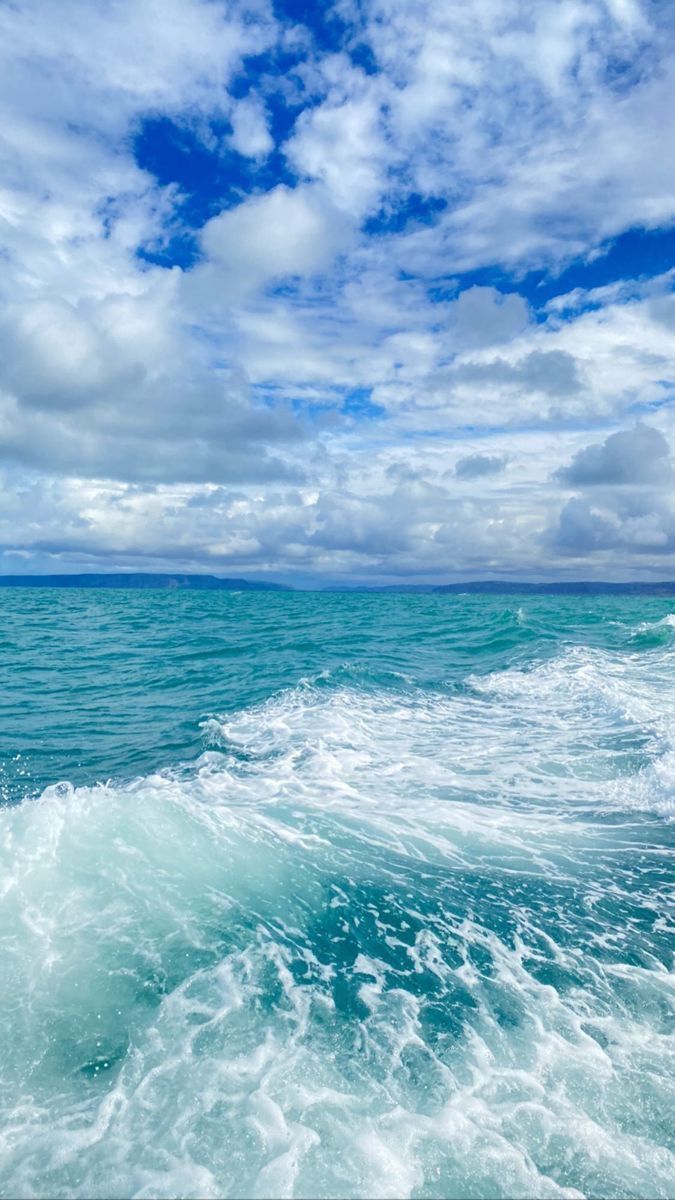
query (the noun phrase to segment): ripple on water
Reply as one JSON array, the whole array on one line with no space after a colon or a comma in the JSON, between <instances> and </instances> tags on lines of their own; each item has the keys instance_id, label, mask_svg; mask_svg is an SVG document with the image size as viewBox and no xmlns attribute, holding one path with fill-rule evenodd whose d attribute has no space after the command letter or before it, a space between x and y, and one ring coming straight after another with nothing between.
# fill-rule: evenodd
<instances>
[{"instance_id":1,"label":"ripple on water","mask_svg":"<svg viewBox=\"0 0 675 1200\"><path fill-rule=\"evenodd\" d=\"M2 975L0 979L1 1191L15 1196L380 1196L533 1197L670 1196L675 1189L675 1158L670 1121L673 1075L671 870L674 648L667 639L635 648L639 621L663 619L613 601L585 612L526 599L519 610L472 597L454 608L428 597L328 598L323 637L317 637L316 601L274 599L259 621L251 598L178 597L173 629L158 598L144 596L131 621L116 597L68 599L61 611L85 622L82 657L73 631L52 635L70 644L68 688L86 677L108 722L98 750L111 763L125 736L124 688L139 702L150 679L145 716L128 708L128 770L105 783L49 786L38 798L0 809ZM98 653L85 627L108 604L102 645L118 644L109 688L91 686ZM85 720L77 743L48 679L45 726L89 755ZM235 617L245 652L219 656L217 646ZM162 660L181 628L183 670ZM37 622L18 658L46 633ZM206 648L213 653L213 680L205 690ZM343 653L352 624L360 655ZM155 767L134 770L154 745ZM490 634L480 660L480 620Z\"/></svg>"}]
</instances>

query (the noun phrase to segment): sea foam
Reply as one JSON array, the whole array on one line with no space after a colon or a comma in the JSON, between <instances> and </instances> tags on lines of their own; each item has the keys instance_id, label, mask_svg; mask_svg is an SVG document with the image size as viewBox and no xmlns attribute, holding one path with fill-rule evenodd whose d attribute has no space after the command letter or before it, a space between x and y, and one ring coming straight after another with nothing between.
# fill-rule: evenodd
<instances>
[{"instance_id":1,"label":"sea foam","mask_svg":"<svg viewBox=\"0 0 675 1200\"><path fill-rule=\"evenodd\" d=\"M666 824L672 801L673 726L664 699L674 688L670 651L661 647L646 663L604 650L571 646L541 663L471 676L458 687L361 687L322 675L264 701L204 722L205 749L199 760L123 783L49 787L39 799L1 810L2 884L2 1191L13 1196L380 1196L553 1197L673 1194L675 1162L670 1134L673 1052Z\"/></svg>"}]
</instances>

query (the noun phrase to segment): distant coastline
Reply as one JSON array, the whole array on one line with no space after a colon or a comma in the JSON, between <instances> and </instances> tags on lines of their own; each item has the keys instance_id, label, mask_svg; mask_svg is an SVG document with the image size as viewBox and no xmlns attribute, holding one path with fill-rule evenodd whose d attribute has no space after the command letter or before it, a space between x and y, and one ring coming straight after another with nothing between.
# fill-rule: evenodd
<instances>
[{"instance_id":1,"label":"distant coastline","mask_svg":"<svg viewBox=\"0 0 675 1200\"><path fill-rule=\"evenodd\" d=\"M630 595L675 596L675 581L635 582L587 581L552 581L544 582L477 580L451 584L325 585L320 588L294 588L289 585L266 581L219 577L207 574L129 573L46 574L36 575L0 575L0 587L116 589L155 590L214 590L290 592L304 590L317 590L327 592L425 594L484 594L575 595Z\"/></svg>"},{"instance_id":2,"label":"distant coastline","mask_svg":"<svg viewBox=\"0 0 675 1200\"><path fill-rule=\"evenodd\" d=\"M348 590L387 592L408 592L430 594L494 594L569 595L628 595L675 596L675 581L639 582L585 581L555 581L543 582L477 580L460 583L433 585L390 585L378 587L359 587Z\"/></svg>"},{"instance_id":3,"label":"distant coastline","mask_svg":"<svg viewBox=\"0 0 675 1200\"><path fill-rule=\"evenodd\" d=\"M40 575L0 575L0 587L30 587L128 589L149 590L153 589L232 590L261 590L284 591L292 590L282 584L233 578L220 578L206 574L121 573L48 574Z\"/></svg>"}]
</instances>

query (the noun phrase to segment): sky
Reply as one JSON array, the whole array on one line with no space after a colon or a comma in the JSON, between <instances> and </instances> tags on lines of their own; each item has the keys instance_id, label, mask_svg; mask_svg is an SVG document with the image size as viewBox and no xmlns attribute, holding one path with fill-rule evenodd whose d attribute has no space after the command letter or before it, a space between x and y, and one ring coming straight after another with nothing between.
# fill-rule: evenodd
<instances>
[{"instance_id":1,"label":"sky","mask_svg":"<svg viewBox=\"0 0 675 1200\"><path fill-rule=\"evenodd\" d=\"M4 0L0 19L0 572L195 571L312 585L447 582L478 579L675 579L675 5L663 0L276 0Z\"/></svg>"}]
</instances>

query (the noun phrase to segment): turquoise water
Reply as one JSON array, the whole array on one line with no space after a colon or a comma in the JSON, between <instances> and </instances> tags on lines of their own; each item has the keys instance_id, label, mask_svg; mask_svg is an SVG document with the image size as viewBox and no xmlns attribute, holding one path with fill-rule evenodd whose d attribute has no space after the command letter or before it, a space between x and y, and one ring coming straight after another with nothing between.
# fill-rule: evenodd
<instances>
[{"instance_id":1,"label":"turquoise water","mask_svg":"<svg viewBox=\"0 0 675 1200\"><path fill-rule=\"evenodd\" d=\"M675 623L671 600L398 595L48 592L25 589L0 594L1 766L0 1195L22 1197L666 1197L675 1194L673 1125L672 820L675 809Z\"/></svg>"}]
</instances>

